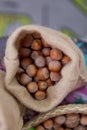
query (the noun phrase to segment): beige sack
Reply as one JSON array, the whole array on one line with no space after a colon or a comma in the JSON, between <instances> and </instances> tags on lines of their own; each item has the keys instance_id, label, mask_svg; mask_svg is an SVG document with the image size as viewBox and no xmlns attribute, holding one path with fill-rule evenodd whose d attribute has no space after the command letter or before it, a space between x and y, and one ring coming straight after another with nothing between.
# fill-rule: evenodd
<instances>
[{"instance_id":1,"label":"beige sack","mask_svg":"<svg viewBox=\"0 0 87 130\"><path fill-rule=\"evenodd\" d=\"M20 110L21 107L18 105L18 103L13 96L8 93L5 89L4 81L5 73L1 71L0 72L0 130L21 130L21 129L23 125L22 112L21 114L22 110L21 112L22 109Z\"/></svg>"},{"instance_id":2,"label":"beige sack","mask_svg":"<svg viewBox=\"0 0 87 130\"><path fill-rule=\"evenodd\" d=\"M82 52L81 51L73 42L69 37L65 35L60 32L47 28L39 26L30 25L28 26L24 26L17 29L8 39L6 48L4 62L5 60L6 70L6 75L5 80L6 88L22 103L27 107L34 110L41 112L45 112L53 108L59 104L70 92L78 88L82 85L86 83L87 79L87 76L85 64ZM22 87L21 86L18 82L16 78L16 74L19 68L18 50L19 42L17 42L27 34L25 33L32 32L35 31L39 32L44 40L53 47L60 49L60 50L71 58L71 60L68 64L64 66L61 72L62 77L58 83L53 87L49 87L47 90L47 98L41 101L35 100L29 93L26 88Z\"/></svg>"},{"instance_id":3,"label":"beige sack","mask_svg":"<svg viewBox=\"0 0 87 130\"><path fill-rule=\"evenodd\" d=\"M59 106L55 108L48 112L39 114L39 115L35 117L30 121L25 124L23 128L23 130L27 130L27 129L38 125L42 123L48 119L51 118L58 116L61 116L62 115L75 113L86 114L87 116L87 104L68 104L70 105L65 105Z\"/></svg>"}]
</instances>

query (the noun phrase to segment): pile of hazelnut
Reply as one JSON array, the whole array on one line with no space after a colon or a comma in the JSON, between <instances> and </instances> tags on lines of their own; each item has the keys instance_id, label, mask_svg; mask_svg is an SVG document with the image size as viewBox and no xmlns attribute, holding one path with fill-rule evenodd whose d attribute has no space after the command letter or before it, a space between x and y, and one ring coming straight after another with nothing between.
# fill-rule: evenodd
<instances>
[{"instance_id":1,"label":"pile of hazelnut","mask_svg":"<svg viewBox=\"0 0 87 130\"><path fill-rule=\"evenodd\" d=\"M61 76L61 71L62 67L70 61L70 58L58 49L50 46L41 36L40 33L39 33L35 31L35 32L30 33L26 34L26 36L20 40L20 46L18 50L19 54L20 68L23 70L19 73L17 73L17 78L20 84L24 86L25 86L28 91L34 98L38 100L42 100L46 98L47 96L47 95L46 91L48 87L52 86L58 82L60 80Z\"/></svg>"},{"instance_id":2,"label":"pile of hazelnut","mask_svg":"<svg viewBox=\"0 0 87 130\"><path fill-rule=\"evenodd\" d=\"M59 116L52 118L51 118L45 121L41 124L36 127L35 130L87 130L87 115L81 114L68 114L66 115Z\"/></svg>"}]
</instances>

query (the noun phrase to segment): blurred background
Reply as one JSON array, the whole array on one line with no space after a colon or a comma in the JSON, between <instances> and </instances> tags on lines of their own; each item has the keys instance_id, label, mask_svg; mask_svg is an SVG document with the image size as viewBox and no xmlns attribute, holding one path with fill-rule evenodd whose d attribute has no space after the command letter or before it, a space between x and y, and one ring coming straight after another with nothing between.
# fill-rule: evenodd
<instances>
[{"instance_id":1,"label":"blurred background","mask_svg":"<svg viewBox=\"0 0 87 130\"><path fill-rule=\"evenodd\" d=\"M13 32L17 27L27 24L37 24L42 25L53 28L57 30L60 30L65 33L71 36L72 37L85 37L87 34L87 0L0 0L0 36L7 36Z\"/></svg>"}]
</instances>

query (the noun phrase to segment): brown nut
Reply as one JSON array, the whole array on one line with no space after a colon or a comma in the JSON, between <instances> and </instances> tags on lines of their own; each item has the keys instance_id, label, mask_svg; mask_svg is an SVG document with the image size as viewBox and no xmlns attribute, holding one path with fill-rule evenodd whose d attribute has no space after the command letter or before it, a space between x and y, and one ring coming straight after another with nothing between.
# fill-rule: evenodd
<instances>
[{"instance_id":1,"label":"brown nut","mask_svg":"<svg viewBox=\"0 0 87 130\"><path fill-rule=\"evenodd\" d=\"M20 73L19 75L19 79L17 80L23 85L27 85L31 80L32 82L32 78L27 75L27 74L23 72L24 73Z\"/></svg>"},{"instance_id":2,"label":"brown nut","mask_svg":"<svg viewBox=\"0 0 87 130\"><path fill-rule=\"evenodd\" d=\"M20 62L21 67L26 70L26 69L28 66L28 65L32 64L33 60L32 62L32 59L28 58L23 58Z\"/></svg>"},{"instance_id":3,"label":"brown nut","mask_svg":"<svg viewBox=\"0 0 87 130\"><path fill-rule=\"evenodd\" d=\"M43 81L38 81L38 86L39 90L45 90L48 86L47 82Z\"/></svg>"},{"instance_id":4,"label":"brown nut","mask_svg":"<svg viewBox=\"0 0 87 130\"><path fill-rule=\"evenodd\" d=\"M34 77L34 81L37 82L39 81L39 77L37 75Z\"/></svg>"},{"instance_id":5,"label":"brown nut","mask_svg":"<svg viewBox=\"0 0 87 130\"><path fill-rule=\"evenodd\" d=\"M32 64L28 66L26 70L27 74L31 77L34 77L36 75L37 71L37 69L35 65L33 64Z\"/></svg>"},{"instance_id":6,"label":"brown nut","mask_svg":"<svg viewBox=\"0 0 87 130\"><path fill-rule=\"evenodd\" d=\"M58 130L66 130L62 127L57 128L59 129L55 129Z\"/></svg>"},{"instance_id":7,"label":"brown nut","mask_svg":"<svg viewBox=\"0 0 87 130\"><path fill-rule=\"evenodd\" d=\"M70 60L70 58L69 57L65 55L62 59L61 61L63 65L67 64Z\"/></svg>"},{"instance_id":8,"label":"brown nut","mask_svg":"<svg viewBox=\"0 0 87 130\"><path fill-rule=\"evenodd\" d=\"M43 125L44 127L49 130L53 127L53 120L51 119L49 119L45 121L44 120Z\"/></svg>"},{"instance_id":9,"label":"brown nut","mask_svg":"<svg viewBox=\"0 0 87 130\"><path fill-rule=\"evenodd\" d=\"M36 39L40 39L41 37L40 33L39 33L35 31L35 32L32 33L33 38Z\"/></svg>"},{"instance_id":10,"label":"brown nut","mask_svg":"<svg viewBox=\"0 0 87 130\"><path fill-rule=\"evenodd\" d=\"M79 114L69 114L66 116L66 120L65 123L66 127L71 128L77 127L79 124L80 118Z\"/></svg>"},{"instance_id":11,"label":"brown nut","mask_svg":"<svg viewBox=\"0 0 87 130\"><path fill-rule=\"evenodd\" d=\"M47 84L48 87L54 85L54 83L50 78L46 80Z\"/></svg>"},{"instance_id":12,"label":"brown nut","mask_svg":"<svg viewBox=\"0 0 87 130\"><path fill-rule=\"evenodd\" d=\"M46 60L47 65L52 61L53 61L49 55L48 57L47 55Z\"/></svg>"},{"instance_id":13,"label":"brown nut","mask_svg":"<svg viewBox=\"0 0 87 130\"><path fill-rule=\"evenodd\" d=\"M61 70L62 66L60 62L58 61L51 61L50 63L49 61L48 67L50 71L59 72Z\"/></svg>"},{"instance_id":14,"label":"brown nut","mask_svg":"<svg viewBox=\"0 0 87 130\"><path fill-rule=\"evenodd\" d=\"M38 90L38 86L36 82L30 82L27 84L27 88L30 93L34 93Z\"/></svg>"},{"instance_id":15,"label":"brown nut","mask_svg":"<svg viewBox=\"0 0 87 130\"><path fill-rule=\"evenodd\" d=\"M42 55L42 52L40 51L32 51L31 56L31 57L34 61L37 57Z\"/></svg>"},{"instance_id":16,"label":"brown nut","mask_svg":"<svg viewBox=\"0 0 87 130\"><path fill-rule=\"evenodd\" d=\"M61 125L65 123L66 117L64 116L58 116L53 119L55 121L53 122L59 125Z\"/></svg>"},{"instance_id":17,"label":"brown nut","mask_svg":"<svg viewBox=\"0 0 87 130\"><path fill-rule=\"evenodd\" d=\"M60 73L54 72L50 72L50 79L53 81L59 81L61 77Z\"/></svg>"},{"instance_id":18,"label":"brown nut","mask_svg":"<svg viewBox=\"0 0 87 130\"><path fill-rule=\"evenodd\" d=\"M44 67L46 63L45 58L42 56L38 56L35 60L35 65L38 67Z\"/></svg>"},{"instance_id":19,"label":"brown nut","mask_svg":"<svg viewBox=\"0 0 87 130\"><path fill-rule=\"evenodd\" d=\"M80 122L82 123L80 124L87 126L87 115L82 115L81 118Z\"/></svg>"},{"instance_id":20,"label":"brown nut","mask_svg":"<svg viewBox=\"0 0 87 130\"><path fill-rule=\"evenodd\" d=\"M76 127L75 126L74 130L87 130L87 128L81 125L80 125Z\"/></svg>"},{"instance_id":21,"label":"brown nut","mask_svg":"<svg viewBox=\"0 0 87 130\"><path fill-rule=\"evenodd\" d=\"M49 72L47 68L45 67L41 68L39 68L37 72L37 76L39 80L45 80L49 78Z\"/></svg>"},{"instance_id":22,"label":"brown nut","mask_svg":"<svg viewBox=\"0 0 87 130\"><path fill-rule=\"evenodd\" d=\"M51 50L50 53L50 57L54 60L61 60L63 56L62 52L56 48L55 48Z\"/></svg>"},{"instance_id":23,"label":"brown nut","mask_svg":"<svg viewBox=\"0 0 87 130\"><path fill-rule=\"evenodd\" d=\"M29 57L31 53L31 50L27 48L20 48L19 51L19 57Z\"/></svg>"},{"instance_id":24,"label":"brown nut","mask_svg":"<svg viewBox=\"0 0 87 130\"><path fill-rule=\"evenodd\" d=\"M45 128L41 125L40 125L36 127L35 130L45 130Z\"/></svg>"},{"instance_id":25,"label":"brown nut","mask_svg":"<svg viewBox=\"0 0 87 130\"><path fill-rule=\"evenodd\" d=\"M22 46L25 47L30 47L33 40L33 38L31 34L27 34L23 39L22 42Z\"/></svg>"},{"instance_id":26,"label":"brown nut","mask_svg":"<svg viewBox=\"0 0 87 130\"><path fill-rule=\"evenodd\" d=\"M34 95L37 100L42 100L46 98L46 94L45 91L38 90L35 94L36 95Z\"/></svg>"},{"instance_id":27,"label":"brown nut","mask_svg":"<svg viewBox=\"0 0 87 130\"><path fill-rule=\"evenodd\" d=\"M34 40L31 45L31 48L34 50L40 50L42 47L41 41L39 40Z\"/></svg>"},{"instance_id":28,"label":"brown nut","mask_svg":"<svg viewBox=\"0 0 87 130\"><path fill-rule=\"evenodd\" d=\"M43 48L42 51L43 55L46 56L50 56L50 48Z\"/></svg>"}]
</instances>

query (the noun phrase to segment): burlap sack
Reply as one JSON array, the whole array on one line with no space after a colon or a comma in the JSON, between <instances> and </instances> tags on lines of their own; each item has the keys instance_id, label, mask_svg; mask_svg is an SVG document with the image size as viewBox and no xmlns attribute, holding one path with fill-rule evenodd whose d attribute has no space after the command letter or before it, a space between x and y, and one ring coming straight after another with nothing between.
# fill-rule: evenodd
<instances>
[{"instance_id":1,"label":"burlap sack","mask_svg":"<svg viewBox=\"0 0 87 130\"><path fill-rule=\"evenodd\" d=\"M19 107L18 103L13 96L9 94L10 93L6 91L4 85L5 87L4 81L5 77L5 73L1 71L0 72L0 130L21 130L21 129L23 125L23 120L22 116L23 112L23 107L22 109L21 104Z\"/></svg>"},{"instance_id":2,"label":"burlap sack","mask_svg":"<svg viewBox=\"0 0 87 130\"><path fill-rule=\"evenodd\" d=\"M23 130L27 130L29 128L36 126L41 123L50 118L57 117L55 116L60 116L66 114L78 113L82 114L80 113L85 114L87 115L87 104L82 105L84 104L70 104L68 105L59 106L48 112L44 113L41 114L37 116L30 121L25 124L23 128Z\"/></svg>"},{"instance_id":3,"label":"burlap sack","mask_svg":"<svg viewBox=\"0 0 87 130\"><path fill-rule=\"evenodd\" d=\"M24 26L19 28L9 37L6 48L5 55L4 59L6 67L6 75L5 80L6 88L22 103L27 107L36 111L43 112L45 112L53 108L59 104L70 92L76 89L87 82L87 76L85 64L82 52L81 51L73 42L69 37L65 35L60 32L44 27L32 25L28 25L30 26ZM25 36L27 32L32 32L35 31L39 32L44 40L53 47L60 49L62 51L71 58L71 60L68 64L64 66L61 72L62 77L58 83L53 87L49 87L47 90L47 98L41 101L35 100L29 93L26 88L22 87L18 82L16 78L16 74L19 68L18 49L19 44L19 40Z\"/></svg>"}]
</instances>

